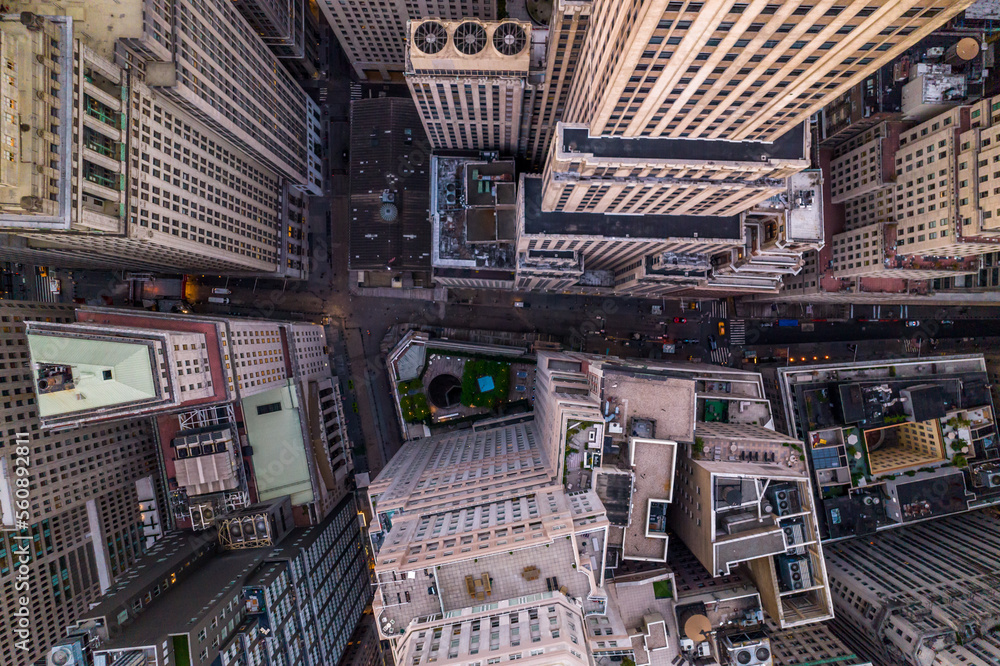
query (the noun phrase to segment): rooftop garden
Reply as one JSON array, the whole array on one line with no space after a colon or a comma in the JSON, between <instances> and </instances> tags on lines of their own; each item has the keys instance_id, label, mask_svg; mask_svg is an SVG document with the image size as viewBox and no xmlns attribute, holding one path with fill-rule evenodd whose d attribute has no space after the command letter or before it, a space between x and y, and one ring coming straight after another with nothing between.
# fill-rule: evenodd
<instances>
[{"instance_id":1,"label":"rooftop garden","mask_svg":"<svg viewBox=\"0 0 1000 666\"><path fill-rule=\"evenodd\" d=\"M461 383L461 403L467 407L486 408L494 408L507 399L510 380L510 363L478 359L470 359L465 363Z\"/></svg>"},{"instance_id":2,"label":"rooftop garden","mask_svg":"<svg viewBox=\"0 0 1000 666\"><path fill-rule=\"evenodd\" d=\"M422 422L429 418L431 413L426 394L424 393L422 381L418 378L412 380L399 382L398 387L400 399L400 406L405 420L410 423Z\"/></svg>"},{"instance_id":3,"label":"rooftop garden","mask_svg":"<svg viewBox=\"0 0 1000 666\"><path fill-rule=\"evenodd\" d=\"M668 580L661 580L659 581L654 581L653 584L654 597L658 599L669 599L673 598L672 583Z\"/></svg>"}]
</instances>

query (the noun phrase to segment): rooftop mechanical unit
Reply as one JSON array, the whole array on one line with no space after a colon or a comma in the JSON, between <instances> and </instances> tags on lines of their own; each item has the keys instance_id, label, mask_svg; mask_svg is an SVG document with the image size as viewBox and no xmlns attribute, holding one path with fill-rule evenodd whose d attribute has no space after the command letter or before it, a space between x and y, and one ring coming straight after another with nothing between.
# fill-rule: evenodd
<instances>
[{"instance_id":1,"label":"rooftop mechanical unit","mask_svg":"<svg viewBox=\"0 0 1000 666\"><path fill-rule=\"evenodd\" d=\"M736 666L771 666L772 660L769 639L766 634L758 630L724 635L720 640L720 647L723 654L723 663Z\"/></svg>"},{"instance_id":2,"label":"rooftop mechanical unit","mask_svg":"<svg viewBox=\"0 0 1000 666\"><path fill-rule=\"evenodd\" d=\"M808 557L783 555L778 560L779 575L782 582L789 590L798 590L807 588L813 585L810 563Z\"/></svg>"},{"instance_id":3,"label":"rooftop mechanical unit","mask_svg":"<svg viewBox=\"0 0 1000 666\"><path fill-rule=\"evenodd\" d=\"M221 545L225 548L236 549L244 549L271 546L274 542L270 521L267 513L262 512L248 515L234 516L221 521L219 525L219 536Z\"/></svg>"}]
</instances>

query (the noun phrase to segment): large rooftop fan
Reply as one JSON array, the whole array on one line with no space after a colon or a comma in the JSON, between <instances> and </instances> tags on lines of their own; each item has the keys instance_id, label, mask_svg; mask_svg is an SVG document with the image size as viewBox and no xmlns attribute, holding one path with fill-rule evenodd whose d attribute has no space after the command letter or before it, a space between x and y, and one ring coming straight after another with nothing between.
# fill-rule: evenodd
<instances>
[{"instance_id":1,"label":"large rooftop fan","mask_svg":"<svg viewBox=\"0 0 1000 666\"><path fill-rule=\"evenodd\" d=\"M479 53L485 48L487 41L487 34L485 28L478 23L470 22L466 22L459 25L456 29L453 38L455 46L460 53L467 55L473 55Z\"/></svg>"},{"instance_id":2,"label":"large rooftop fan","mask_svg":"<svg viewBox=\"0 0 1000 666\"><path fill-rule=\"evenodd\" d=\"M414 32L413 45L421 52L427 54L435 54L441 51L445 46L447 39L447 34L444 26L437 22L433 21L426 21L418 26Z\"/></svg>"},{"instance_id":3,"label":"large rooftop fan","mask_svg":"<svg viewBox=\"0 0 1000 666\"><path fill-rule=\"evenodd\" d=\"M522 26L512 22L504 22L497 27L493 35L493 44L497 51L506 56L512 56L521 52L525 46L527 41L526 33Z\"/></svg>"}]
</instances>

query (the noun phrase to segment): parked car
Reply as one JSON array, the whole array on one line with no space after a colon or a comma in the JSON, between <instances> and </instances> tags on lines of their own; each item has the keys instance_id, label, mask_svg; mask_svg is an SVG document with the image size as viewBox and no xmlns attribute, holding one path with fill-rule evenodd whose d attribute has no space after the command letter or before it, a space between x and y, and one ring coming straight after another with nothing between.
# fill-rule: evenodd
<instances>
[{"instance_id":1,"label":"parked car","mask_svg":"<svg viewBox=\"0 0 1000 666\"><path fill-rule=\"evenodd\" d=\"M528 374L527 371L517 371L516 373L516 377L522 379L527 378Z\"/></svg>"},{"instance_id":2,"label":"parked car","mask_svg":"<svg viewBox=\"0 0 1000 666\"><path fill-rule=\"evenodd\" d=\"M519 385L515 386L515 391L519 392L523 392L526 391L526 387L522 385Z\"/></svg>"},{"instance_id":3,"label":"parked car","mask_svg":"<svg viewBox=\"0 0 1000 666\"><path fill-rule=\"evenodd\" d=\"M233 292L227 288L221 287L217 287L212 289L212 294L223 295L229 295Z\"/></svg>"},{"instance_id":4,"label":"parked car","mask_svg":"<svg viewBox=\"0 0 1000 666\"><path fill-rule=\"evenodd\" d=\"M230 298L214 297L210 297L206 300L210 303L221 304L230 304Z\"/></svg>"},{"instance_id":5,"label":"parked car","mask_svg":"<svg viewBox=\"0 0 1000 666\"><path fill-rule=\"evenodd\" d=\"M909 320L907 321L906 322L906 326L909 327L918 327L921 323L917 320Z\"/></svg>"}]
</instances>

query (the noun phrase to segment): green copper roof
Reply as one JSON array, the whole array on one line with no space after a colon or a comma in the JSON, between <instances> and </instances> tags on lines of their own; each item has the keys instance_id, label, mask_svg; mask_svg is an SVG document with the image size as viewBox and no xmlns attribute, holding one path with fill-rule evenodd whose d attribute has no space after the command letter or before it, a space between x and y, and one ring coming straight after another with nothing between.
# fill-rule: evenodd
<instances>
[{"instance_id":1,"label":"green copper roof","mask_svg":"<svg viewBox=\"0 0 1000 666\"><path fill-rule=\"evenodd\" d=\"M314 498L301 422L301 410L293 383L289 380L286 385L245 398L241 403L246 432L253 451L252 459L260 502L284 495L290 495L293 506L311 502Z\"/></svg>"}]
</instances>

